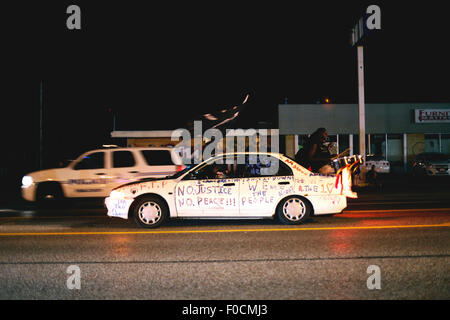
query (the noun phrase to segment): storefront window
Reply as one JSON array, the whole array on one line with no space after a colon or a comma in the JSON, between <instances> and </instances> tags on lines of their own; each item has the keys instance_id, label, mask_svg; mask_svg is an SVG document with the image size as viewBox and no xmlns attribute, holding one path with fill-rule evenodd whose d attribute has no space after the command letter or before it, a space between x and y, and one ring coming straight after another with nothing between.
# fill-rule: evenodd
<instances>
[{"instance_id":1,"label":"storefront window","mask_svg":"<svg viewBox=\"0 0 450 320\"><path fill-rule=\"evenodd\" d=\"M392 163L390 164L395 166L397 165L402 166L403 152L403 135L401 134L388 134L387 145L388 143L387 150L388 148L387 159Z\"/></svg>"},{"instance_id":2,"label":"storefront window","mask_svg":"<svg viewBox=\"0 0 450 320\"><path fill-rule=\"evenodd\" d=\"M306 142L308 138L308 135L298 135L298 150L301 150Z\"/></svg>"},{"instance_id":3,"label":"storefront window","mask_svg":"<svg viewBox=\"0 0 450 320\"><path fill-rule=\"evenodd\" d=\"M350 148L349 139L349 135L347 134L340 134L339 137L339 154ZM346 154L349 155L349 154L350 153Z\"/></svg>"},{"instance_id":4,"label":"storefront window","mask_svg":"<svg viewBox=\"0 0 450 320\"><path fill-rule=\"evenodd\" d=\"M358 155L360 154L359 147L359 136L360 135L357 134L353 135L353 154Z\"/></svg>"},{"instance_id":5,"label":"storefront window","mask_svg":"<svg viewBox=\"0 0 450 320\"><path fill-rule=\"evenodd\" d=\"M442 134L441 137L441 152L445 154L450 155L450 134Z\"/></svg>"},{"instance_id":6,"label":"storefront window","mask_svg":"<svg viewBox=\"0 0 450 320\"><path fill-rule=\"evenodd\" d=\"M425 134L425 145L424 152L440 152L439 147L439 135L437 134Z\"/></svg>"},{"instance_id":7,"label":"storefront window","mask_svg":"<svg viewBox=\"0 0 450 320\"><path fill-rule=\"evenodd\" d=\"M370 154L375 155L377 158L386 159L386 135L384 134L371 134L370 137Z\"/></svg>"},{"instance_id":8,"label":"storefront window","mask_svg":"<svg viewBox=\"0 0 450 320\"><path fill-rule=\"evenodd\" d=\"M332 155L336 155L338 154L337 145L337 135L329 135L327 141L327 143L331 144L330 151Z\"/></svg>"}]
</instances>

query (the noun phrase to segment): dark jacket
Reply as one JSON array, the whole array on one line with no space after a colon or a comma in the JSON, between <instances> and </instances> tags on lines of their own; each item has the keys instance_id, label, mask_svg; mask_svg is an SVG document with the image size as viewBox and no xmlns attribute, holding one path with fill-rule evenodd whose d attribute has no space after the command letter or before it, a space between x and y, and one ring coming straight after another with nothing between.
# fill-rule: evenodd
<instances>
[{"instance_id":1,"label":"dark jacket","mask_svg":"<svg viewBox=\"0 0 450 320\"><path fill-rule=\"evenodd\" d=\"M323 143L321 137L317 136L311 136L305 143L302 149L299 150L295 156L296 162L308 169L310 168L313 172L318 172L319 169L330 162L329 160L331 157L330 153L327 147ZM315 152L310 156L311 151L314 145L317 145Z\"/></svg>"}]
</instances>

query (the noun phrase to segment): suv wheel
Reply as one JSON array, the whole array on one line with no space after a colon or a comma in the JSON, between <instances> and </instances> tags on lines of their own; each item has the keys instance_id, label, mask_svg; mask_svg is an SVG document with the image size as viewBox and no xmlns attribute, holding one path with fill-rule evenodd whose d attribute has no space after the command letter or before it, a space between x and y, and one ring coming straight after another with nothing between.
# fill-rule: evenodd
<instances>
[{"instance_id":1,"label":"suv wheel","mask_svg":"<svg viewBox=\"0 0 450 320\"><path fill-rule=\"evenodd\" d=\"M36 199L38 206L43 207L48 207L53 206L59 204L62 199L64 198L61 186L57 183L42 183L38 185L36 195Z\"/></svg>"}]
</instances>

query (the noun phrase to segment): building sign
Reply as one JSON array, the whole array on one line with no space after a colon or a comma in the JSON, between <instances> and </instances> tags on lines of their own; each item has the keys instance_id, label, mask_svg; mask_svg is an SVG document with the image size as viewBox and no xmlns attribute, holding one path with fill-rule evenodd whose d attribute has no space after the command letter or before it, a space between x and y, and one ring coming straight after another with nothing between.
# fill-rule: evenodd
<instances>
[{"instance_id":1,"label":"building sign","mask_svg":"<svg viewBox=\"0 0 450 320\"><path fill-rule=\"evenodd\" d=\"M381 10L379 6L375 5L370 5L366 10L366 11L352 30L351 38L351 42L352 46L359 45L361 44L361 40L368 35L374 30L381 30Z\"/></svg>"},{"instance_id":2,"label":"building sign","mask_svg":"<svg viewBox=\"0 0 450 320\"><path fill-rule=\"evenodd\" d=\"M450 123L450 109L416 109L415 112L415 122L418 123Z\"/></svg>"}]
</instances>

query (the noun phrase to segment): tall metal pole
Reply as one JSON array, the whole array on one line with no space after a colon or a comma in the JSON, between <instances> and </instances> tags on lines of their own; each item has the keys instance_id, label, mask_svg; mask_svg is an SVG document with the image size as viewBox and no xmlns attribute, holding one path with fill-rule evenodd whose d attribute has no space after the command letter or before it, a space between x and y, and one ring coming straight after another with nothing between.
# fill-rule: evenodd
<instances>
[{"instance_id":1,"label":"tall metal pole","mask_svg":"<svg viewBox=\"0 0 450 320\"><path fill-rule=\"evenodd\" d=\"M43 116L42 118L43 112L43 83L41 80L40 85L40 112L39 137L40 141L39 150L39 168L42 169L43 167L43 122L42 124Z\"/></svg>"},{"instance_id":2,"label":"tall metal pole","mask_svg":"<svg viewBox=\"0 0 450 320\"><path fill-rule=\"evenodd\" d=\"M365 115L365 104L364 81L364 57L363 46L357 46L358 62L358 72L359 94L359 153L363 156L364 162L366 158L366 149L365 136L366 132Z\"/></svg>"}]
</instances>

